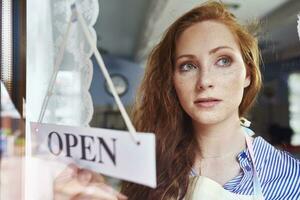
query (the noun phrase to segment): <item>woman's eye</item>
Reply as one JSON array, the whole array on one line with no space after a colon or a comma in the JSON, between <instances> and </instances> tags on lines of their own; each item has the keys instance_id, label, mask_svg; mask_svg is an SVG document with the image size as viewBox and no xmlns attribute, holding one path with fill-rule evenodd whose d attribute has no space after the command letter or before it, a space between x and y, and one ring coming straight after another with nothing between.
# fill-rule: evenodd
<instances>
[{"instance_id":1,"label":"woman's eye","mask_svg":"<svg viewBox=\"0 0 300 200\"><path fill-rule=\"evenodd\" d=\"M188 71L192 69L195 69L197 67L193 64L191 63L187 63L180 65L180 71L184 72Z\"/></svg>"},{"instance_id":2,"label":"woman's eye","mask_svg":"<svg viewBox=\"0 0 300 200\"><path fill-rule=\"evenodd\" d=\"M221 58L217 61L217 65L223 67L229 66L232 62L233 61L229 58L227 57L223 57Z\"/></svg>"}]
</instances>

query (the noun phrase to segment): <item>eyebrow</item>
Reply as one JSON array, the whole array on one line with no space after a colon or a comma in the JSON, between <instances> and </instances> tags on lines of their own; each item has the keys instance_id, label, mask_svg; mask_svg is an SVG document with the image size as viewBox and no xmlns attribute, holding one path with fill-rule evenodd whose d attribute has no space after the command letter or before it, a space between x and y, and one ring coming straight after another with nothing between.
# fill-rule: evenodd
<instances>
[{"instance_id":1,"label":"eyebrow","mask_svg":"<svg viewBox=\"0 0 300 200\"><path fill-rule=\"evenodd\" d=\"M214 48L209 51L209 54L213 54L222 49L227 49L234 50L234 49L228 46L221 46ZM196 56L189 54L184 54L179 56L175 59L177 60L183 57L192 58L196 57Z\"/></svg>"},{"instance_id":2,"label":"eyebrow","mask_svg":"<svg viewBox=\"0 0 300 200\"><path fill-rule=\"evenodd\" d=\"M215 53L220 50L223 49L228 49L232 50L234 49L228 46L220 46L218 47L217 47L209 51L209 54L211 54Z\"/></svg>"}]
</instances>

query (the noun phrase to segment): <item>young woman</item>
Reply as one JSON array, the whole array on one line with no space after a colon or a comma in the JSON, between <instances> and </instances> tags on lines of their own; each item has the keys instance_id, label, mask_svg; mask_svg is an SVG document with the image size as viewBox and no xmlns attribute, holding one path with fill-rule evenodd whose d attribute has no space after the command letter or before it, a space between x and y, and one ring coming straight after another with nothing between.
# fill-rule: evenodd
<instances>
[{"instance_id":1,"label":"young woman","mask_svg":"<svg viewBox=\"0 0 300 200\"><path fill-rule=\"evenodd\" d=\"M157 165L158 187L154 189L131 183L123 183L122 192L130 199L227 199L250 199L285 200L300 199L300 162L285 153L277 150L260 137L253 138L251 130L241 126L241 119L252 106L261 87L261 75L259 67L259 53L257 41L246 29L238 23L233 15L220 3L211 1L189 11L174 22L166 32L162 39L152 51L149 58L145 74L134 110L134 123L138 131L155 133L157 140Z\"/></svg>"}]
</instances>

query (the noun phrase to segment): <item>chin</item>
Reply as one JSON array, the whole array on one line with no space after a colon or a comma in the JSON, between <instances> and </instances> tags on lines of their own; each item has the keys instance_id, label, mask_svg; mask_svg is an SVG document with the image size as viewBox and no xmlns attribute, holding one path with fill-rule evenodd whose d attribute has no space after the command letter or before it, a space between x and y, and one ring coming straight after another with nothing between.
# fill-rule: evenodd
<instances>
[{"instance_id":1,"label":"chin","mask_svg":"<svg viewBox=\"0 0 300 200\"><path fill-rule=\"evenodd\" d=\"M205 116L207 117L203 116L199 117L199 116L197 117L192 117L193 121L193 123L196 123L200 125L212 125L220 123L222 121L224 120L219 117L214 116L216 117Z\"/></svg>"}]
</instances>

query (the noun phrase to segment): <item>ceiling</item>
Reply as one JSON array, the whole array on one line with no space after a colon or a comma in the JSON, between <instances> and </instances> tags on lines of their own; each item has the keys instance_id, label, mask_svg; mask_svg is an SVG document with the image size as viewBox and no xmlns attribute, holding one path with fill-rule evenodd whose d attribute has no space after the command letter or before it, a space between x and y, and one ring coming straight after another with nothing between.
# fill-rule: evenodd
<instances>
[{"instance_id":1,"label":"ceiling","mask_svg":"<svg viewBox=\"0 0 300 200\"><path fill-rule=\"evenodd\" d=\"M150 0L99 0L99 16L95 25L96 33L97 31L97 43L99 48L106 51L111 54L125 58L134 59L134 54L137 44L140 39L141 30L144 26L144 25L149 8L148 10Z\"/></svg>"},{"instance_id":2,"label":"ceiling","mask_svg":"<svg viewBox=\"0 0 300 200\"><path fill-rule=\"evenodd\" d=\"M158 42L166 28L179 16L193 7L202 3L204 0L184 0L184 4L182 0L121 0L99 0L99 16L95 26L98 38L98 46L101 50L116 56L139 62L143 62L151 48ZM300 55L300 44L297 33L297 15L300 11L300 0L223 0L223 2L231 5L231 10L242 23L250 22L256 19L261 20L262 25L259 38L263 54L266 60L274 59L274 53L276 59L283 59Z\"/></svg>"}]
</instances>

